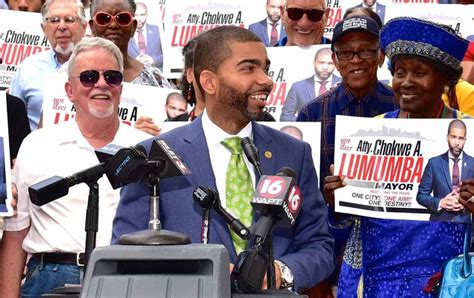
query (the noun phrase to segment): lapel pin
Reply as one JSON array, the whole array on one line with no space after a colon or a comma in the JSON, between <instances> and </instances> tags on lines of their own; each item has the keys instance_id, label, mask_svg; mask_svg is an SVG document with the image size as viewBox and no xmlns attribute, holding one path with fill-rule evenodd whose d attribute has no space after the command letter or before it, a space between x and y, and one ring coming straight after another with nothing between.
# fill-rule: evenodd
<instances>
[{"instance_id":1,"label":"lapel pin","mask_svg":"<svg viewBox=\"0 0 474 298\"><path fill-rule=\"evenodd\" d=\"M272 152L270 151L265 151L265 153L264 154L267 159L273 158L272 157Z\"/></svg>"}]
</instances>

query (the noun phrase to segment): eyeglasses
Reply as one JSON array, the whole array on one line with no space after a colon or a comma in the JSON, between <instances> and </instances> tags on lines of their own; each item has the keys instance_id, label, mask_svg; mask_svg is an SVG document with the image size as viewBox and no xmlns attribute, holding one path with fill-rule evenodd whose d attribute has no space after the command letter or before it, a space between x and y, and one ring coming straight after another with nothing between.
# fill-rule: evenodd
<instances>
[{"instance_id":1,"label":"eyeglasses","mask_svg":"<svg viewBox=\"0 0 474 298\"><path fill-rule=\"evenodd\" d=\"M97 70L87 70L80 73L79 76L71 77L69 78L79 78L81 84L85 87L93 87L99 80L100 76L100 72ZM112 87L116 87L120 85L123 79L123 75L120 71L112 70L106 70L102 72L102 73L106 83Z\"/></svg>"},{"instance_id":2,"label":"eyeglasses","mask_svg":"<svg viewBox=\"0 0 474 298\"><path fill-rule=\"evenodd\" d=\"M365 60L371 59L375 57L377 52L378 52L378 48L376 49L369 49L356 52L352 51L336 51L335 53L338 59L343 61L347 61L352 60L355 55L357 55L360 59Z\"/></svg>"},{"instance_id":3,"label":"eyeglasses","mask_svg":"<svg viewBox=\"0 0 474 298\"><path fill-rule=\"evenodd\" d=\"M292 8L286 8L288 18L294 21L299 21L303 16L305 13L309 20L313 22L317 22L321 20L326 11L325 10L313 9Z\"/></svg>"},{"instance_id":4,"label":"eyeglasses","mask_svg":"<svg viewBox=\"0 0 474 298\"><path fill-rule=\"evenodd\" d=\"M103 27L109 26L112 22L113 21L115 21L118 25L123 27L127 26L131 24L133 20L133 15L129 12L125 11L119 13L115 15L112 15L106 12L98 12L94 15L93 19L96 25Z\"/></svg>"},{"instance_id":5,"label":"eyeglasses","mask_svg":"<svg viewBox=\"0 0 474 298\"><path fill-rule=\"evenodd\" d=\"M63 21L64 19L64 23L68 25L70 25L76 23L79 19L79 17L75 16L69 16L61 17L57 16L53 16L51 17L47 17L44 19L52 25L59 25L62 19Z\"/></svg>"}]
</instances>

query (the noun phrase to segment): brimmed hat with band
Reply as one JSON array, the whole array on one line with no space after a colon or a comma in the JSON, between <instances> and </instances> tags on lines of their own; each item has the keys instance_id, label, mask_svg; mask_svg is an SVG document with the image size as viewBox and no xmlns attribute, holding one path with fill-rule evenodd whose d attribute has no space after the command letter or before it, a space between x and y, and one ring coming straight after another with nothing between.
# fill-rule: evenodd
<instances>
[{"instance_id":1,"label":"brimmed hat with band","mask_svg":"<svg viewBox=\"0 0 474 298\"><path fill-rule=\"evenodd\" d=\"M380 41L382 50L390 60L399 55L414 55L424 57L440 63L455 71L460 70L460 64L468 47L469 41L462 38L441 25L428 21L414 18L404 17L399 17L391 20L382 27L380 34Z\"/></svg>"}]
</instances>

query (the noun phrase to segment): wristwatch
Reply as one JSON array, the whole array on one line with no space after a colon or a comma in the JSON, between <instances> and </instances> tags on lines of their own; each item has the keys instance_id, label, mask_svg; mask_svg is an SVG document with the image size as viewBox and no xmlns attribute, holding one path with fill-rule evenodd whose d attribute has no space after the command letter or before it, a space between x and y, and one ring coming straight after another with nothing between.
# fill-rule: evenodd
<instances>
[{"instance_id":1,"label":"wristwatch","mask_svg":"<svg viewBox=\"0 0 474 298\"><path fill-rule=\"evenodd\" d=\"M294 277L290 268L284 263L278 260L275 260L275 263L279 265L281 273L281 279L282 283L280 288L287 288L291 290L290 288L293 286L294 282Z\"/></svg>"}]
</instances>

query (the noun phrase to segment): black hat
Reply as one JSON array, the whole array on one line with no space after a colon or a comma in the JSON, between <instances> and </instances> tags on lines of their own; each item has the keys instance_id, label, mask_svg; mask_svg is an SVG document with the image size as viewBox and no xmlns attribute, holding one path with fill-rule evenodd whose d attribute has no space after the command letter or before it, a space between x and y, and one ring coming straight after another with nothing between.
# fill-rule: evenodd
<instances>
[{"instance_id":1,"label":"black hat","mask_svg":"<svg viewBox=\"0 0 474 298\"><path fill-rule=\"evenodd\" d=\"M334 26L331 48L334 52L334 46L340 37L344 35L345 33L353 31L362 31L367 32L373 35L379 39L379 34L380 28L374 20L368 17L362 16L354 16L352 17L346 18L341 21Z\"/></svg>"}]
</instances>

